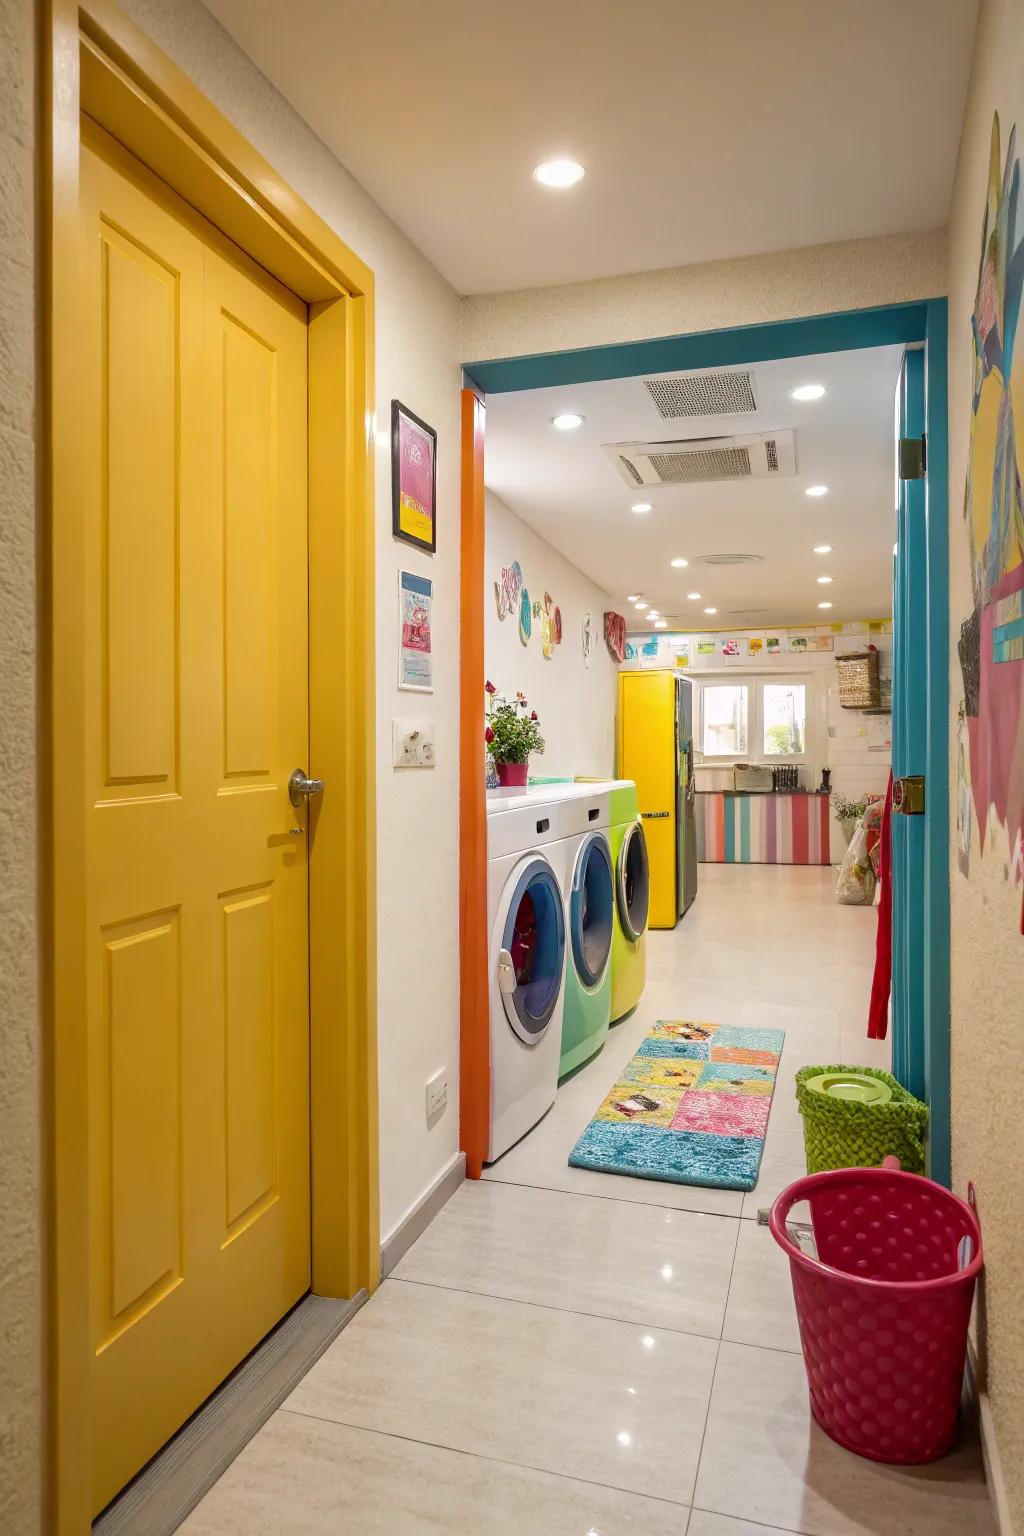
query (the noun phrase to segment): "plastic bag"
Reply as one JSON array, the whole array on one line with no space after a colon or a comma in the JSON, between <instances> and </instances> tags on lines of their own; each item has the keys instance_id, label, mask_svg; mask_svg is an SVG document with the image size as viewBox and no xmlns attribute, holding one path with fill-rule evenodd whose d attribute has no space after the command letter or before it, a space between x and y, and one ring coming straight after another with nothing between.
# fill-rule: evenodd
<instances>
[{"instance_id":1,"label":"plastic bag","mask_svg":"<svg viewBox=\"0 0 1024 1536\"><path fill-rule=\"evenodd\" d=\"M876 879L868 851L868 834L863 817L854 832L841 865L836 894L839 904L856 905L870 905L874 902Z\"/></svg>"}]
</instances>

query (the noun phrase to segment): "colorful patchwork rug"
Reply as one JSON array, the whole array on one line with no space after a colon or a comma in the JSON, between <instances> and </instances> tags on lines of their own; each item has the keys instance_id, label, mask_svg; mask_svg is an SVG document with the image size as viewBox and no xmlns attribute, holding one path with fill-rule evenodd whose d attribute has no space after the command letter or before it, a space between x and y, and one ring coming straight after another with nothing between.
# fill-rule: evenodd
<instances>
[{"instance_id":1,"label":"colorful patchwork rug","mask_svg":"<svg viewBox=\"0 0 1024 1536\"><path fill-rule=\"evenodd\" d=\"M652 1179L749 1191L757 1180L784 1032L772 1029L660 1020L652 1029L568 1157L571 1166Z\"/></svg>"}]
</instances>

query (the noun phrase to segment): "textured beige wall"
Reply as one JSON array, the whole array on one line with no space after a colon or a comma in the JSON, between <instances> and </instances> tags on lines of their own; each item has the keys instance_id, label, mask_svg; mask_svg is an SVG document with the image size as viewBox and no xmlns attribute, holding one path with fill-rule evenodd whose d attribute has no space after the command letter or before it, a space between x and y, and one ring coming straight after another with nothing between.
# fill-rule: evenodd
<instances>
[{"instance_id":1,"label":"textured beige wall","mask_svg":"<svg viewBox=\"0 0 1024 1536\"><path fill-rule=\"evenodd\" d=\"M466 362L599 345L779 320L934 297L947 291L945 231L855 240L562 286L464 298L461 307L461 356Z\"/></svg>"},{"instance_id":2,"label":"textured beige wall","mask_svg":"<svg viewBox=\"0 0 1024 1536\"><path fill-rule=\"evenodd\" d=\"M1020 1085L1024 1067L1024 937L1020 932L1022 891L1008 877L1009 847L1004 829L989 826L983 858L975 826L968 879L960 873L954 851L951 858L953 1149L955 1187L962 1192L970 1178L976 1185L986 1248L987 1271L979 1317L979 1343L996 1429L999 1457L1016 1528L1024 1533L1024 1217L1021 1194L1024 1184L1024 1138L1020 1109ZM963 523L964 489L968 455L973 351L970 328L978 274L993 112L1000 113L1003 159L1012 125L1024 134L1024 11L1019 0L982 0L950 225L950 327L951 783L956 784L955 746L957 713L964 694L956 648L961 623L972 607L967 538Z\"/></svg>"},{"instance_id":3,"label":"textured beige wall","mask_svg":"<svg viewBox=\"0 0 1024 1536\"><path fill-rule=\"evenodd\" d=\"M40 1034L37 1005L36 819L35 472L36 399L33 385L36 343L34 269L34 7L23 0L0 0L0 868L0 1181L4 1230L0 1243L0 1531L30 1535L41 1527L42 1365L40 1143Z\"/></svg>"}]
</instances>

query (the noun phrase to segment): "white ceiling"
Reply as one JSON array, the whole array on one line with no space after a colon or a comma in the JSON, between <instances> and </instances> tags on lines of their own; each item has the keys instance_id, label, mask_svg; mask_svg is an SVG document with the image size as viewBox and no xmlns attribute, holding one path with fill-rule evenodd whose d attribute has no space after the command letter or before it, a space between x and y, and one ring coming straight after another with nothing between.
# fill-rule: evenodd
<instances>
[{"instance_id":1,"label":"white ceiling","mask_svg":"<svg viewBox=\"0 0 1024 1536\"><path fill-rule=\"evenodd\" d=\"M888 617L891 613L891 571L894 536L894 399L903 348L891 346L751 365L758 408L754 413L663 421L640 377L490 396L487 404L485 471L488 488L611 596L636 629L646 622L626 603L627 594L640 593L678 629L762 628L769 625ZM795 428L796 476L631 490L601 449L604 443L703 437L776 430ZM724 552L761 555L752 565L708 568L700 557ZM826 384L829 393L816 403L795 403L788 391L808 381ZM584 424L574 432L556 432L550 419L563 411L583 414ZM824 483L830 494L814 500L803 493L809 485ZM649 515L635 515L629 507L643 500L654 505ZM833 546L828 557L812 553L818 543ZM675 556L690 560L685 570L670 567ZM816 582L823 573L835 578L827 589ZM701 591L702 601L687 601L690 590ZM832 611L818 611L823 600L832 600ZM703 608L714 605L718 614L706 617Z\"/></svg>"},{"instance_id":2,"label":"white ceiling","mask_svg":"<svg viewBox=\"0 0 1024 1536\"><path fill-rule=\"evenodd\" d=\"M861 236L937 228L947 221L978 0L629 0L384 0L205 0L209 8L322 139L461 294L578 280ZM585 181L567 194L541 190L530 179L535 164L553 155L572 155L588 169Z\"/></svg>"}]
</instances>

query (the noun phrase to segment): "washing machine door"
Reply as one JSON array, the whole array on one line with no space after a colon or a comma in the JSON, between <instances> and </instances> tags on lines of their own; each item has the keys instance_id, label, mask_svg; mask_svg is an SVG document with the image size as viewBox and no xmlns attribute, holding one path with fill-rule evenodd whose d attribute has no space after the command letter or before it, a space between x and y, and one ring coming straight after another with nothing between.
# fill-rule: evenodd
<instances>
[{"instance_id":1,"label":"washing machine door","mask_svg":"<svg viewBox=\"0 0 1024 1536\"><path fill-rule=\"evenodd\" d=\"M586 988L596 987L602 979L610 956L613 924L613 878L610 850L604 834L594 832L585 839L577 854L570 896L569 915L572 955L577 974Z\"/></svg>"},{"instance_id":2,"label":"washing machine door","mask_svg":"<svg viewBox=\"0 0 1024 1536\"><path fill-rule=\"evenodd\" d=\"M517 871L502 930L500 966L507 967L500 989L507 1020L520 1039L531 1045L538 1043L546 1032L562 991L565 959L565 927L561 890L550 864L538 855ZM509 957L512 976L507 975Z\"/></svg>"},{"instance_id":3,"label":"washing machine door","mask_svg":"<svg viewBox=\"0 0 1024 1536\"><path fill-rule=\"evenodd\" d=\"M627 939L635 943L645 931L648 919L650 888L649 858L642 824L638 820L628 828L621 843L617 864L616 893L617 907L620 925Z\"/></svg>"}]
</instances>

